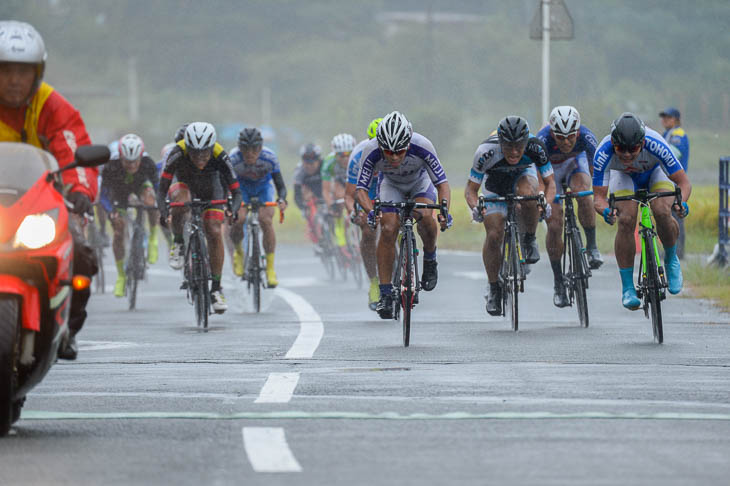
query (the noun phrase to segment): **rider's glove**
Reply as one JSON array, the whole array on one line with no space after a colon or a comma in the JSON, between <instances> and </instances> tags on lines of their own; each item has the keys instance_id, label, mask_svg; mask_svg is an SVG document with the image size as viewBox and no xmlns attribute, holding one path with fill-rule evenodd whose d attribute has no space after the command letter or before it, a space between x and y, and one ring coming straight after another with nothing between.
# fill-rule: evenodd
<instances>
[{"instance_id":1,"label":"rider's glove","mask_svg":"<svg viewBox=\"0 0 730 486\"><path fill-rule=\"evenodd\" d=\"M357 210L353 210L350 214L349 216L350 222L354 224L356 222L358 214L358 212Z\"/></svg>"},{"instance_id":2,"label":"rider's glove","mask_svg":"<svg viewBox=\"0 0 730 486\"><path fill-rule=\"evenodd\" d=\"M607 224L612 225L615 223L615 216L613 215L610 207L605 207L602 213L604 220Z\"/></svg>"},{"instance_id":3,"label":"rider's glove","mask_svg":"<svg viewBox=\"0 0 730 486\"><path fill-rule=\"evenodd\" d=\"M688 203L684 201L682 201L682 212L681 210L682 216L683 218L688 216L690 211L689 208Z\"/></svg>"},{"instance_id":4,"label":"rider's glove","mask_svg":"<svg viewBox=\"0 0 730 486\"><path fill-rule=\"evenodd\" d=\"M552 212L552 205L550 204L545 204L545 206L542 206L543 210L542 212L542 216L544 220L550 219Z\"/></svg>"},{"instance_id":5,"label":"rider's glove","mask_svg":"<svg viewBox=\"0 0 730 486\"><path fill-rule=\"evenodd\" d=\"M451 214L449 213L447 213L446 218L446 229L451 228L453 224L453 218Z\"/></svg>"},{"instance_id":6,"label":"rider's glove","mask_svg":"<svg viewBox=\"0 0 730 486\"><path fill-rule=\"evenodd\" d=\"M372 210L368 213L367 220L367 224L373 229L377 228L376 227L377 223L376 215L374 210Z\"/></svg>"},{"instance_id":7,"label":"rider's glove","mask_svg":"<svg viewBox=\"0 0 730 486\"><path fill-rule=\"evenodd\" d=\"M478 207L480 206L475 206L472 210L472 220L475 222L480 223L484 221L484 217L482 213L482 210Z\"/></svg>"},{"instance_id":8,"label":"rider's glove","mask_svg":"<svg viewBox=\"0 0 730 486\"><path fill-rule=\"evenodd\" d=\"M85 194L78 192L72 192L67 195L67 200L74 206L71 210L73 213L81 215L90 212L92 207L90 199Z\"/></svg>"}]
</instances>

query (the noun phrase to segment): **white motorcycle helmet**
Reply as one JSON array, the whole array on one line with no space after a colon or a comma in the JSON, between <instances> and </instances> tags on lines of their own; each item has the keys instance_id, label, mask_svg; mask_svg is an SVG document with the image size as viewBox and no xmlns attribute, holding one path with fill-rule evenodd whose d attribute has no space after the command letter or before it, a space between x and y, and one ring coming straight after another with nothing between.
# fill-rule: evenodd
<instances>
[{"instance_id":1,"label":"white motorcycle helmet","mask_svg":"<svg viewBox=\"0 0 730 486\"><path fill-rule=\"evenodd\" d=\"M32 90L28 99L34 95L41 83L44 73L47 53L43 39L33 26L25 22L4 20L0 22L0 62L11 62L32 64L36 66L36 76Z\"/></svg>"}]
</instances>

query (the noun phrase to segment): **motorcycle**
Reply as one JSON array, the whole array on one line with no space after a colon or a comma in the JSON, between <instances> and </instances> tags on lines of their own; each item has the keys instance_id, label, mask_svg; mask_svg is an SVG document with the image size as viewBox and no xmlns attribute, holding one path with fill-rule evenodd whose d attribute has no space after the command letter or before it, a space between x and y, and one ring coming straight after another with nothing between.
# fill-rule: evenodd
<instances>
[{"instance_id":1,"label":"motorcycle","mask_svg":"<svg viewBox=\"0 0 730 486\"><path fill-rule=\"evenodd\" d=\"M71 303L72 288L82 290L90 284L88 277L73 274L73 242L69 225L69 213L60 176L61 172L79 167L95 167L109 160L109 149L105 146L82 146L77 149L74 162L60 170L54 156L28 144L1 142L0 147L0 437L5 436L14 422L18 420L27 393L41 381L56 360L59 347L64 346L69 338L68 320Z\"/></svg>"}]
</instances>

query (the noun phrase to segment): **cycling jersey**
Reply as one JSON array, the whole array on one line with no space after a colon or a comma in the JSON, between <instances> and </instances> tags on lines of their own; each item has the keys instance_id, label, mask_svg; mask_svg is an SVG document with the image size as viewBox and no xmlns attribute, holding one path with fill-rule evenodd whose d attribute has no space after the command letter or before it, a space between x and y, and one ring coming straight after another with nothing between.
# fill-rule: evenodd
<instances>
[{"instance_id":1,"label":"cycling jersey","mask_svg":"<svg viewBox=\"0 0 730 486\"><path fill-rule=\"evenodd\" d=\"M257 160L252 164L246 164L242 153L237 147L231 151L230 159L234 172L240 185L244 202L248 202L251 196L255 196L264 202L273 202L273 191L270 185L273 180L279 199L286 200L286 191L277 156L270 148L263 147Z\"/></svg>"},{"instance_id":2,"label":"cycling jersey","mask_svg":"<svg viewBox=\"0 0 730 486\"><path fill-rule=\"evenodd\" d=\"M306 187L311 191L318 200L322 200L322 180L321 173L319 169L310 174L306 170L303 162L301 162L295 167L294 178L295 200L298 207L303 208L304 206L303 196L301 188Z\"/></svg>"},{"instance_id":3,"label":"cycling jersey","mask_svg":"<svg viewBox=\"0 0 730 486\"><path fill-rule=\"evenodd\" d=\"M659 165L667 175L672 175L683 168L666 142L659 133L647 127L643 148L631 164L625 165L616 157L610 135L606 136L600 143L594 157L593 163L594 169L593 186L605 187L609 185L609 169L615 171L628 174L633 176L652 171Z\"/></svg>"},{"instance_id":4,"label":"cycling jersey","mask_svg":"<svg viewBox=\"0 0 730 486\"><path fill-rule=\"evenodd\" d=\"M379 171L381 183L386 180L394 186L404 188L413 186L420 179L429 178L433 185L437 186L447 182L446 174L439 160L432 143L425 137L418 133L414 132L405 156L401 163L397 166L393 166L387 163L378 145L377 139L370 140L365 144L361 158L362 162L358 176L357 188L368 191L375 173Z\"/></svg>"},{"instance_id":5,"label":"cycling jersey","mask_svg":"<svg viewBox=\"0 0 730 486\"><path fill-rule=\"evenodd\" d=\"M198 169L189 158L184 141L180 141L169 153L161 176L158 194L158 203L160 207L164 207L166 196L172 182L173 176L181 184L189 189L193 198L199 198L203 200L221 199L225 198L227 188L233 196L233 210L237 211L241 203L241 193L239 185L229 161L228 155L219 144L215 144L211 158L202 169ZM220 215L212 216L218 219L222 219L223 215L221 211ZM221 182L226 185L226 189L221 186Z\"/></svg>"},{"instance_id":6,"label":"cycling jersey","mask_svg":"<svg viewBox=\"0 0 730 486\"><path fill-rule=\"evenodd\" d=\"M555 140L551 134L551 130L548 124L537 133L536 137L544 143L551 163L555 170L555 166L577 156L582 153L585 153L587 158L592 161L597 147L598 142L594 134L585 126L580 127L575 145L570 152L564 153L560 151Z\"/></svg>"},{"instance_id":7,"label":"cycling jersey","mask_svg":"<svg viewBox=\"0 0 730 486\"><path fill-rule=\"evenodd\" d=\"M337 162L335 152L332 152L326 156L322 163L321 170L320 168L322 181L334 181L334 182L344 186L347 180L347 166L344 167Z\"/></svg>"},{"instance_id":8,"label":"cycling jersey","mask_svg":"<svg viewBox=\"0 0 730 486\"><path fill-rule=\"evenodd\" d=\"M689 156L689 142L688 137L685 131L682 127L675 127L664 132L663 136L666 141L678 149L681 155L678 158L681 165L685 172L688 170Z\"/></svg>"},{"instance_id":9,"label":"cycling jersey","mask_svg":"<svg viewBox=\"0 0 730 486\"><path fill-rule=\"evenodd\" d=\"M52 153L61 169L74 161L76 150L78 146L91 144L91 141L78 110L48 84L43 82L27 105L16 108L0 105L0 141L27 143ZM64 184L72 186L70 191L84 193L92 202L96 199L98 188L98 168L88 168L78 167L73 170L64 171L61 175Z\"/></svg>"},{"instance_id":10,"label":"cycling jersey","mask_svg":"<svg viewBox=\"0 0 730 486\"><path fill-rule=\"evenodd\" d=\"M353 150L348 161L347 182L349 184L356 185L362 156L363 150L369 139L365 139L357 144ZM370 185L369 194L370 199L373 200L377 198L377 190L378 184L377 177L373 177Z\"/></svg>"},{"instance_id":11,"label":"cycling jersey","mask_svg":"<svg viewBox=\"0 0 730 486\"><path fill-rule=\"evenodd\" d=\"M100 201L106 212L111 212L115 206L119 208L126 208L129 196L133 193L139 195L144 187L152 187L156 189L160 186L155 163L149 156L143 155L139 168L134 174L130 174L124 169L118 153L113 154L110 160L103 168L101 176L101 196Z\"/></svg>"},{"instance_id":12,"label":"cycling jersey","mask_svg":"<svg viewBox=\"0 0 730 486\"><path fill-rule=\"evenodd\" d=\"M504 196L513 192L516 181L524 175L535 177L529 169L536 166L542 176L547 178L554 173L544 144L538 137L530 136L523 155L519 162L513 165L508 163L503 154L497 135L492 135L477 148L473 160L473 165L469 176L469 180L480 185L484 180L484 189L500 196Z\"/></svg>"}]
</instances>

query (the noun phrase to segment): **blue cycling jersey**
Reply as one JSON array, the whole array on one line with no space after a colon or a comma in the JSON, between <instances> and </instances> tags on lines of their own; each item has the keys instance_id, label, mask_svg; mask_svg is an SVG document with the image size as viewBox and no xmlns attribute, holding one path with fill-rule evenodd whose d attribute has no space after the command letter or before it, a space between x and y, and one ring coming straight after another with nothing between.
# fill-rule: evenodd
<instances>
[{"instance_id":1,"label":"blue cycling jersey","mask_svg":"<svg viewBox=\"0 0 730 486\"><path fill-rule=\"evenodd\" d=\"M347 182L350 184L357 185L358 177L363 150L369 140L365 139L357 144L351 153L348 164ZM369 196L371 200L377 198L378 177L373 177L369 189Z\"/></svg>"},{"instance_id":2,"label":"blue cycling jersey","mask_svg":"<svg viewBox=\"0 0 730 486\"><path fill-rule=\"evenodd\" d=\"M672 175L683 168L665 140L659 133L650 128L646 128L646 133L643 147L635 159L628 165L623 163L616 157L610 135L606 136L600 143L594 157L593 164L594 168L593 181L593 186L605 187L609 185L609 179L610 169L634 175L653 171L659 163L667 175Z\"/></svg>"},{"instance_id":3,"label":"blue cycling jersey","mask_svg":"<svg viewBox=\"0 0 730 486\"><path fill-rule=\"evenodd\" d=\"M564 153L560 151L555 140L550 133L551 130L548 124L538 132L536 136L545 144L550 162L554 165L562 163L567 160L578 156L580 153L585 152L588 160L593 160L598 143L597 139L590 129L584 126L580 127L575 145L569 153Z\"/></svg>"},{"instance_id":4,"label":"blue cycling jersey","mask_svg":"<svg viewBox=\"0 0 730 486\"><path fill-rule=\"evenodd\" d=\"M678 158L684 170L688 171L689 155L689 142L688 137L685 131L682 127L675 127L664 132L663 136L666 141L677 148L681 154Z\"/></svg>"},{"instance_id":5,"label":"blue cycling jersey","mask_svg":"<svg viewBox=\"0 0 730 486\"><path fill-rule=\"evenodd\" d=\"M276 154L267 147L263 147L261 152L258 158L254 164L246 164L239 149L235 148L230 152L229 156L233 170L241 186L255 186L267 184L272 180L272 174L280 172L280 166Z\"/></svg>"}]
</instances>

